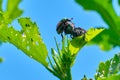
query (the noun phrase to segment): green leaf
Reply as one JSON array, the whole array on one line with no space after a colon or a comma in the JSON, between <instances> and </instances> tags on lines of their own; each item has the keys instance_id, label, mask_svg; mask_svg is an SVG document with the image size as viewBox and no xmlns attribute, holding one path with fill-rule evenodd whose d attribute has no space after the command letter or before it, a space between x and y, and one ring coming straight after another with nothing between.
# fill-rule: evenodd
<instances>
[{"instance_id":1,"label":"green leaf","mask_svg":"<svg viewBox=\"0 0 120 80\"><path fill-rule=\"evenodd\" d=\"M18 8L18 4L22 1L20 0L8 0L7 7L7 9L5 13L6 19L9 23L10 22L21 15L23 12L23 11ZM10 20L7 20L8 19Z\"/></svg>"},{"instance_id":2,"label":"green leaf","mask_svg":"<svg viewBox=\"0 0 120 80\"><path fill-rule=\"evenodd\" d=\"M120 75L117 75L115 74L108 77L104 77L96 79L98 80L120 80Z\"/></svg>"},{"instance_id":3,"label":"green leaf","mask_svg":"<svg viewBox=\"0 0 120 80\"><path fill-rule=\"evenodd\" d=\"M56 51L52 48L51 50L52 56L53 59L56 65L54 66L55 68L56 73L57 72L61 72L62 71L61 68L60 63L61 65L60 58L60 57Z\"/></svg>"},{"instance_id":4,"label":"green leaf","mask_svg":"<svg viewBox=\"0 0 120 80\"><path fill-rule=\"evenodd\" d=\"M0 10L0 25L2 25L5 21L4 20L4 16L2 12Z\"/></svg>"},{"instance_id":5,"label":"green leaf","mask_svg":"<svg viewBox=\"0 0 120 80\"><path fill-rule=\"evenodd\" d=\"M0 40L0 47L2 43Z\"/></svg>"},{"instance_id":6,"label":"green leaf","mask_svg":"<svg viewBox=\"0 0 120 80\"><path fill-rule=\"evenodd\" d=\"M110 31L108 29L106 29L97 36L90 43L92 43L92 44L98 44L100 46L100 49L108 51L109 50L116 46L116 45L120 45L120 43L119 43L119 37L118 37L114 34L112 33L112 30ZM114 38L111 38L111 36L114 36ZM111 34L109 35L109 34ZM112 35L110 36L110 35ZM110 43L112 43L110 44Z\"/></svg>"},{"instance_id":7,"label":"green leaf","mask_svg":"<svg viewBox=\"0 0 120 80\"><path fill-rule=\"evenodd\" d=\"M118 16L117 15L114 9L112 4L112 0L105 0L101 2L101 0L75 0L76 2L82 6L84 6L82 7L86 10L93 10L99 13L105 22L108 24L109 28L102 33L102 36L97 36L99 37L103 40L100 41L100 39L98 43L98 39L94 39L93 42L94 43L100 45L101 49L104 50L109 50L114 47L119 46L120 46L120 41L119 37L120 39L120 33L119 35L120 29L119 25L120 26L119 22L120 24L120 17ZM119 1L120 1L120 0L117 0Z\"/></svg>"},{"instance_id":8,"label":"green leaf","mask_svg":"<svg viewBox=\"0 0 120 80\"><path fill-rule=\"evenodd\" d=\"M65 35L62 40L62 45L60 50L60 47L59 47L57 42L56 39L55 40L58 52L58 54L53 48L51 49L52 57L54 62L54 66L51 60L50 59L51 58L48 58L52 69L47 69L55 75L62 80L70 80L72 79L71 74L71 68L73 65L75 61L76 55L81 48L87 43L90 41L96 36L101 33L104 29L102 28L90 28L84 36L80 36L71 40L68 38L66 39ZM59 75L61 76L58 76Z\"/></svg>"},{"instance_id":9,"label":"green leaf","mask_svg":"<svg viewBox=\"0 0 120 80\"><path fill-rule=\"evenodd\" d=\"M0 11L2 11L2 0L0 0Z\"/></svg>"},{"instance_id":10,"label":"green leaf","mask_svg":"<svg viewBox=\"0 0 120 80\"><path fill-rule=\"evenodd\" d=\"M99 65L98 73L99 72L97 75L99 75L101 77L107 77L109 72L110 65L110 61L109 60L104 63L102 61Z\"/></svg>"},{"instance_id":11,"label":"green leaf","mask_svg":"<svg viewBox=\"0 0 120 80\"><path fill-rule=\"evenodd\" d=\"M111 67L110 74L114 74L119 72L120 68L120 54L115 54L115 55L111 62Z\"/></svg>"},{"instance_id":12,"label":"green leaf","mask_svg":"<svg viewBox=\"0 0 120 80\"><path fill-rule=\"evenodd\" d=\"M0 38L1 40L9 42L16 46L17 48L21 50L30 57L34 59L42 64L46 67L48 66L48 64L46 60L47 54L48 54L45 44L43 42L37 27L36 23L30 22L32 21L28 18L20 18L18 21L22 27L22 30L20 31L15 30L12 26L10 27L8 27L5 25L0 26L1 27L0 30Z\"/></svg>"},{"instance_id":13,"label":"green leaf","mask_svg":"<svg viewBox=\"0 0 120 80\"><path fill-rule=\"evenodd\" d=\"M115 54L115 56L112 59L108 60L105 63L104 62L102 62L99 64L99 67L95 76L95 78L96 80L120 80L120 77L117 79L114 76L118 76L114 74L119 74L120 71L120 54ZM109 79L113 77L114 77L113 79ZM114 75L114 76L113 75ZM114 78L115 78L115 79Z\"/></svg>"},{"instance_id":14,"label":"green leaf","mask_svg":"<svg viewBox=\"0 0 120 80\"><path fill-rule=\"evenodd\" d=\"M69 49L72 55L76 55L83 46L94 38L104 30L103 28L90 28L85 35L86 36L81 36L74 39L70 41L70 44Z\"/></svg>"}]
</instances>

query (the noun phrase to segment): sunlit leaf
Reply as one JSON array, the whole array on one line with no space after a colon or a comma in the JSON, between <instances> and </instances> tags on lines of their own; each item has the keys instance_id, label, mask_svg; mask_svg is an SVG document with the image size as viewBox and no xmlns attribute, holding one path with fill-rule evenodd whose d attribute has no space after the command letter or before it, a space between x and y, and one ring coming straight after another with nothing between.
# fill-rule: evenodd
<instances>
[{"instance_id":1,"label":"sunlit leaf","mask_svg":"<svg viewBox=\"0 0 120 80\"><path fill-rule=\"evenodd\" d=\"M72 55L73 53L73 55L78 53L78 51L87 43L84 39L83 41L83 36L79 36L81 37L76 38L72 40L71 40L70 44L69 49L71 53Z\"/></svg>"},{"instance_id":2,"label":"sunlit leaf","mask_svg":"<svg viewBox=\"0 0 120 80\"><path fill-rule=\"evenodd\" d=\"M18 21L22 27L22 30L20 31L15 30L11 25L11 27L7 27L6 25L1 26L0 33L0 38L4 41L10 42L11 43L17 47L17 48L21 50L30 57L34 59L39 62L45 66L49 66L48 65L46 61L46 58L48 53L45 45L43 42L37 27L36 23L30 22L32 21L28 18L20 18Z\"/></svg>"},{"instance_id":3,"label":"sunlit leaf","mask_svg":"<svg viewBox=\"0 0 120 80\"><path fill-rule=\"evenodd\" d=\"M81 36L76 38L72 40L71 40L70 44L69 49L72 54L76 55L78 52L83 46L94 38L104 30L103 28L90 28L85 35L86 36Z\"/></svg>"},{"instance_id":4,"label":"sunlit leaf","mask_svg":"<svg viewBox=\"0 0 120 80\"><path fill-rule=\"evenodd\" d=\"M0 11L0 30L5 24L6 26L6 24L3 13L4 12ZM5 40L1 40L1 37L0 40L0 44L3 43L1 42Z\"/></svg>"},{"instance_id":5,"label":"sunlit leaf","mask_svg":"<svg viewBox=\"0 0 120 80\"><path fill-rule=\"evenodd\" d=\"M92 40L94 38L104 30L104 28L90 28L87 32L85 36L85 40L88 42Z\"/></svg>"}]
</instances>

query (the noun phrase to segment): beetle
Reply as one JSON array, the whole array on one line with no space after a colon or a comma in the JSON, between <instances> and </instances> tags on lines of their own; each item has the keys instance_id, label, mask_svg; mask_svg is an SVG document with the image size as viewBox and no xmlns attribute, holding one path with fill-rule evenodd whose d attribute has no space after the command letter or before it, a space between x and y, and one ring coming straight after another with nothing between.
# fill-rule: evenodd
<instances>
[{"instance_id":1,"label":"beetle","mask_svg":"<svg viewBox=\"0 0 120 80\"><path fill-rule=\"evenodd\" d=\"M71 34L75 27L71 20L73 19L71 18L72 19L64 18L61 20L60 20L58 24L57 25L57 26L56 30L59 35L60 33L63 39L63 32L66 34Z\"/></svg>"},{"instance_id":2,"label":"beetle","mask_svg":"<svg viewBox=\"0 0 120 80\"><path fill-rule=\"evenodd\" d=\"M63 33L65 33L65 35L68 34L70 34L71 38L73 38L83 35L85 35L86 32L87 31L79 27L76 28L73 22L72 21L73 18L69 19L68 18L64 18L60 20L57 25L56 30L59 35L60 33L63 39Z\"/></svg>"},{"instance_id":3,"label":"beetle","mask_svg":"<svg viewBox=\"0 0 120 80\"><path fill-rule=\"evenodd\" d=\"M80 27L76 27L78 28L75 28L71 34L71 37L74 38L80 36L84 35L83 36L85 37L86 30Z\"/></svg>"}]
</instances>

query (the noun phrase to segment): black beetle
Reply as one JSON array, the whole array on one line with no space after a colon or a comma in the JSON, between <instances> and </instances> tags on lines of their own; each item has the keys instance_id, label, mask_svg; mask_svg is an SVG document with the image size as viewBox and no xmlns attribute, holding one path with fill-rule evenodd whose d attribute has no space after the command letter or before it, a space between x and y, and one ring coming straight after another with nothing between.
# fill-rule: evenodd
<instances>
[{"instance_id":1,"label":"black beetle","mask_svg":"<svg viewBox=\"0 0 120 80\"><path fill-rule=\"evenodd\" d=\"M87 31L79 27L77 28L76 29L74 24L71 20L73 19L71 18L72 19L64 18L58 22L56 30L59 35L60 33L63 39L63 32L66 34L64 35L69 34L70 34L71 38L73 38L83 35L85 35L86 32Z\"/></svg>"},{"instance_id":2,"label":"black beetle","mask_svg":"<svg viewBox=\"0 0 120 80\"><path fill-rule=\"evenodd\" d=\"M82 29L84 28L76 27L78 28L75 28L71 34L72 38L73 38L84 35L85 37L86 30Z\"/></svg>"}]
</instances>

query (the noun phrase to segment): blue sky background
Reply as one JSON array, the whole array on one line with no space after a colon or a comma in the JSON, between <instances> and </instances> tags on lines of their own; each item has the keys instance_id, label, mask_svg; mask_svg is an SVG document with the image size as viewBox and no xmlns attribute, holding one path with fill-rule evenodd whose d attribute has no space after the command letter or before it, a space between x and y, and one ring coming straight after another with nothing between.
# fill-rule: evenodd
<instances>
[{"instance_id":1,"label":"blue sky background","mask_svg":"<svg viewBox=\"0 0 120 80\"><path fill-rule=\"evenodd\" d=\"M56 33L56 25L60 19L64 18L65 17L70 18L74 17L73 21L77 27L78 26L79 26L87 30L91 27L94 26L92 27L102 26L107 27L107 26L101 18L96 12L92 11L84 11L83 8L76 3L75 4L74 0L23 0L20 5L19 7L24 10L22 17L30 17L32 21L35 21L39 27L39 29L41 33L41 35L49 51L49 55L51 54L50 51L51 48L56 48L54 40L54 35L59 43L61 40L61 36ZM34 60L25 55L22 51L18 49L13 45L9 43L3 43L0 47L0 57L2 57L4 58L4 62L0 64L0 80L60 80L54 76L48 71L40 64ZM98 66L99 62L104 61L114 56L114 54L119 52L119 48L118 47L113 49L113 50L107 52L103 51L100 50L98 46L94 45L92 46L84 46L77 56L75 64L72 68L72 72L73 80L80 80L83 76L85 73L89 78L94 77L95 72ZM20 30L21 29L18 23L17 24L17 20L15 20L13 24L14 25L16 29ZM120 10L116 4L116 2L113 3L113 4L117 13L118 14L119 14L118 9ZM3 6L7 5L5 4L7 0L4 0L4 4ZM116 1L118 0L113 0Z\"/></svg>"}]
</instances>

